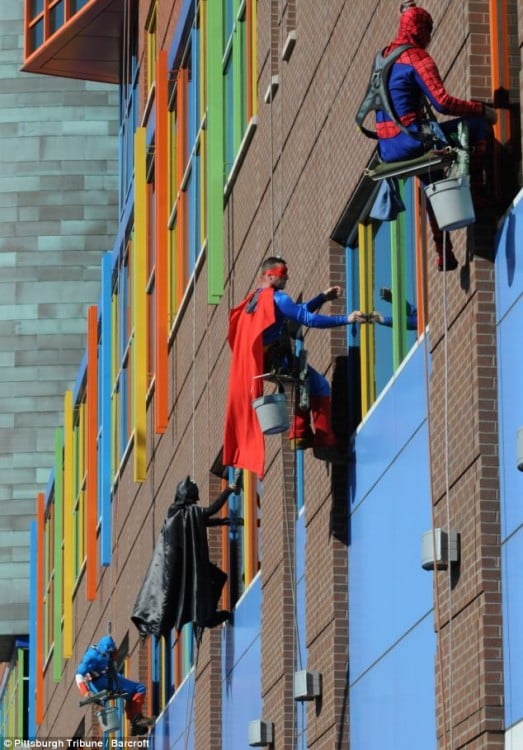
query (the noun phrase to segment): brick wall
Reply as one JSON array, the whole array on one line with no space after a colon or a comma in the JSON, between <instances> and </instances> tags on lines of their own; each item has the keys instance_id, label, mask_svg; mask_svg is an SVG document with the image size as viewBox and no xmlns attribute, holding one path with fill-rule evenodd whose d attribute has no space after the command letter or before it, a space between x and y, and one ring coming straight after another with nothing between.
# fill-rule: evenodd
<instances>
[{"instance_id":1,"label":"brick wall","mask_svg":"<svg viewBox=\"0 0 523 750\"><path fill-rule=\"evenodd\" d=\"M362 140L351 123L370 69L370 51L384 45L394 34L398 3L328 1L296 6L297 42L289 62L280 62L281 82L271 107L262 100L269 83L271 16L275 3L258 3L258 127L225 209L226 290L219 306L207 306L207 269L203 263L170 351L170 422L164 435L153 435L152 404L149 409L148 478L141 486L133 484L131 463L123 469L115 509L115 564L101 574L99 599L86 603L82 582L75 600L76 650L60 685L45 684L49 701L43 733L55 729L61 737L71 732L80 719L72 686L74 667L86 645L103 632L111 618L116 639L129 631L132 678L143 665L136 632L128 618L176 483L190 472L200 486L203 504L217 495L218 479L208 480L209 470L221 446L229 355L226 338L228 312L254 285L262 258L270 254L283 254L290 266L289 294L309 299L320 290L345 280L344 250L328 240L370 156L372 144ZM461 261L474 254L461 272L437 275L429 248L429 299L432 365L430 414L432 443L432 487L435 525L446 526L449 506L451 526L462 533L461 569L450 579L443 571L435 575L437 650L436 661L439 746L445 748L444 729L451 724L456 747L502 748L502 679L497 442L495 414L496 387L493 272L491 262L474 251L488 248L484 228L453 233L454 248ZM323 674L323 700L308 707L308 746L314 748L347 747L348 730L347 655L348 645L346 469L331 469L308 454L305 458L306 496L306 636L309 667ZM295 716L292 687L295 628L292 590L296 471L286 444L275 437L267 439L267 469L261 502L262 576L262 680L263 718L275 723L275 749L291 748ZM434 0L425 4L436 20L434 54L453 94L486 97L490 85L485 75L467 75L476 44L483 55L487 1L441 5ZM195 676L196 748L221 746L220 633L213 630L204 634ZM332 378L346 353L345 330L308 332L305 339L311 363ZM159 0L159 40L169 38L179 5ZM211 535L211 555L217 559L220 543ZM344 311L343 300L329 306L332 312ZM469 21L477 25L471 37L467 32ZM142 19L149 3L140 2Z\"/></svg>"}]
</instances>

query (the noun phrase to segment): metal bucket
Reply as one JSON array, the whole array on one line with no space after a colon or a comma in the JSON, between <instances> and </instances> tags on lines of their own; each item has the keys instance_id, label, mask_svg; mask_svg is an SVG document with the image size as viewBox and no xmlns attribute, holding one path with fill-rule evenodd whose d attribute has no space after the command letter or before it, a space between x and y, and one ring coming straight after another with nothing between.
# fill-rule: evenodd
<instances>
[{"instance_id":1,"label":"metal bucket","mask_svg":"<svg viewBox=\"0 0 523 750\"><path fill-rule=\"evenodd\" d=\"M289 427L289 420L287 410L285 394L276 394L263 396L253 401L252 405L256 412L261 429L264 434L277 434L286 431Z\"/></svg>"},{"instance_id":2,"label":"metal bucket","mask_svg":"<svg viewBox=\"0 0 523 750\"><path fill-rule=\"evenodd\" d=\"M448 231L460 228L475 222L475 214L470 189L469 175L460 177L444 179L430 184L425 187L425 192L434 212L438 226L443 231Z\"/></svg>"},{"instance_id":3,"label":"metal bucket","mask_svg":"<svg viewBox=\"0 0 523 750\"><path fill-rule=\"evenodd\" d=\"M121 729L120 713L117 707L108 707L106 708L102 708L97 714L98 721L101 727L104 732L111 732Z\"/></svg>"}]
</instances>

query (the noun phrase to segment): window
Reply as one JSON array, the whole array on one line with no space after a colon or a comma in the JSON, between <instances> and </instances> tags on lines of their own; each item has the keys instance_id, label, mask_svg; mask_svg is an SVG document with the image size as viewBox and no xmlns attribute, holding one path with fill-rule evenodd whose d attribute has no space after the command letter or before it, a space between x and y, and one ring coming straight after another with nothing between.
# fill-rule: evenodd
<instances>
[{"instance_id":1,"label":"window","mask_svg":"<svg viewBox=\"0 0 523 750\"><path fill-rule=\"evenodd\" d=\"M174 320L203 246L201 194L201 149L202 127L200 89L201 71L200 28L192 28L185 48L180 69L171 73L174 82L170 105L169 126L170 171L169 176L170 229L168 258L169 282L168 304L170 322Z\"/></svg>"},{"instance_id":2,"label":"window","mask_svg":"<svg viewBox=\"0 0 523 750\"><path fill-rule=\"evenodd\" d=\"M119 140L120 156L120 188L119 192L120 202L120 212L122 212L130 195L134 166L134 133L138 124L138 71L137 58L138 16L135 3L129 1L125 3L123 28L124 42L122 46L124 57L122 61L122 83L120 87L120 136Z\"/></svg>"},{"instance_id":3,"label":"window","mask_svg":"<svg viewBox=\"0 0 523 750\"><path fill-rule=\"evenodd\" d=\"M49 30L50 34L54 33L57 30L64 24L65 19L65 15L64 0L58 0L54 5L50 6L49 13Z\"/></svg>"},{"instance_id":4,"label":"window","mask_svg":"<svg viewBox=\"0 0 523 750\"><path fill-rule=\"evenodd\" d=\"M252 34L252 28L247 22L246 2L240 3L235 18L232 13L233 3L228 0L224 0L226 7L225 24L224 28L225 36L223 68L225 100L224 105L224 143L226 174L230 172L239 150L246 131L249 119L253 115L251 100L252 96L250 75L253 67L253 59L248 57L252 46L249 42L249 34Z\"/></svg>"},{"instance_id":5,"label":"window","mask_svg":"<svg viewBox=\"0 0 523 750\"><path fill-rule=\"evenodd\" d=\"M243 519L243 525L222 526L222 566L228 574L228 580L224 589L224 608L232 609L240 597L248 587L260 569L261 556L260 533L260 506L261 484L254 473L243 471L243 490L237 495L231 495L228 502L221 511L222 517L229 517L233 519ZM232 481L233 472L231 468L230 473L230 481Z\"/></svg>"},{"instance_id":6,"label":"window","mask_svg":"<svg viewBox=\"0 0 523 750\"><path fill-rule=\"evenodd\" d=\"M131 438L132 427L131 408L131 379L130 360L132 327L131 320L131 291L130 287L131 271L131 254L132 242L131 237L127 243L125 250L118 263L115 283L112 300L113 338L112 372L114 377L112 400L112 423L114 427L113 454L112 459L113 475L117 471Z\"/></svg>"},{"instance_id":7,"label":"window","mask_svg":"<svg viewBox=\"0 0 523 750\"><path fill-rule=\"evenodd\" d=\"M73 439L74 462L73 475L74 515L74 581L79 577L84 561L86 552L85 523L85 500L86 478L85 445L85 430L86 426L85 415L85 399L83 395L76 407L74 414Z\"/></svg>"},{"instance_id":8,"label":"window","mask_svg":"<svg viewBox=\"0 0 523 750\"><path fill-rule=\"evenodd\" d=\"M54 586L55 534L54 499L52 496L47 505L45 513L45 527L44 588L44 661L49 657L53 645L54 625L54 599L55 595Z\"/></svg>"},{"instance_id":9,"label":"window","mask_svg":"<svg viewBox=\"0 0 523 750\"><path fill-rule=\"evenodd\" d=\"M359 308L364 314L380 313L380 322L359 324L350 332L360 350L361 390L361 411L364 416L395 373L423 330L422 300L418 298L418 289L421 289L421 236L415 225L420 224L423 236L425 231L425 220L418 222L415 218L422 215L417 180L409 179L402 183L401 188L406 210L393 222L381 222L361 217L357 234L347 252L347 290L348 312Z\"/></svg>"},{"instance_id":10,"label":"window","mask_svg":"<svg viewBox=\"0 0 523 750\"><path fill-rule=\"evenodd\" d=\"M155 82L156 74L157 39L157 0L152 3L146 23L146 64L147 86L147 91L150 92Z\"/></svg>"}]
</instances>

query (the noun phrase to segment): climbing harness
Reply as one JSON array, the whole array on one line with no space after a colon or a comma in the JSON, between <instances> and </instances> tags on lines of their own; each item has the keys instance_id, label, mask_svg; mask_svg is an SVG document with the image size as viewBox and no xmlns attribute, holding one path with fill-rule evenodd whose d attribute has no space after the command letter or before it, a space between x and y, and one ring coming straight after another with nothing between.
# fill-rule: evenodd
<instances>
[{"instance_id":1,"label":"climbing harness","mask_svg":"<svg viewBox=\"0 0 523 750\"><path fill-rule=\"evenodd\" d=\"M400 176L405 177L423 174L438 166L448 167L456 161L462 161L462 152L467 152L467 146L457 138L451 144L438 122L427 98L423 97L425 113L419 132L410 131L397 117L389 95L388 82L392 66L405 50L413 47L406 43L396 48L387 56L383 56L382 52L378 52L375 58L367 90L355 118L358 128L369 138L378 139L376 132L369 129L363 124L369 114L378 110L384 111L401 132L424 145L425 153L412 159L393 162L382 162L377 154L363 174L375 181Z\"/></svg>"},{"instance_id":2,"label":"climbing harness","mask_svg":"<svg viewBox=\"0 0 523 750\"><path fill-rule=\"evenodd\" d=\"M407 135L426 144L432 144L434 140L434 135L431 129L422 128L421 133L411 132L397 117L391 102L388 90L388 82L392 66L405 50L412 48L412 45L406 44L395 48L388 56L383 56L382 52L378 52L374 60L373 66L366 93L356 115L356 122L360 130L369 138L378 139L376 132L368 129L362 124L371 111L383 110L400 130Z\"/></svg>"}]
</instances>

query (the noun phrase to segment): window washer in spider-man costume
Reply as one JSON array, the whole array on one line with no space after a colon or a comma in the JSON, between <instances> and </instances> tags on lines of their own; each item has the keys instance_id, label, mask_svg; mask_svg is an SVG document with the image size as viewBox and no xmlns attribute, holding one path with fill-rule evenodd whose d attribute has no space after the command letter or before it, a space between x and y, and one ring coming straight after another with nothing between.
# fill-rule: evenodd
<instances>
[{"instance_id":1,"label":"window washer in spider-man costume","mask_svg":"<svg viewBox=\"0 0 523 750\"><path fill-rule=\"evenodd\" d=\"M428 123L424 105L425 100L438 112L445 115L456 115L456 119L437 124L448 144L456 143L459 122L464 120L468 126L470 145L472 149L470 161L470 183L473 200L477 210L486 200L484 193L484 160L486 148L487 123L494 124L497 119L496 110L482 102L459 99L447 93L436 63L426 50L431 40L433 21L430 14L411 0L406 0L402 4L398 31L393 41L382 52L384 59L402 45L408 46L393 63L388 79L387 88L389 100L395 119L383 110L376 111L376 129L380 157L386 162L393 162L412 159L423 154L429 146L427 140L419 139ZM439 228L429 203L428 213L435 244L437 266L439 270L454 270L458 265L448 236L445 244L446 252L443 258L443 233ZM421 175L422 182L435 181L433 175ZM444 147L445 140L435 144L433 138L430 147ZM398 121L408 132L398 126Z\"/></svg>"},{"instance_id":2,"label":"window washer in spider-man costume","mask_svg":"<svg viewBox=\"0 0 523 750\"><path fill-rule=\"evenodd\" d=\"M149 727L154 724L154 720L143 715L142 710L146 694L146 690L144 685L126 678L122 675L117 673L116 662L117 646L111 635L106 635L96 644L89 646L77 668L76 683L82 696L106 690L117 692L125 699L125 707L126 715L131 723L131 732L133 736L145 734L149 731Z\"/></svg>"},{"instance_id":3,"label":"window washer in spider-man costume","mask_svg":"<svg viewBox=\"0 0 523 750\"><path fill-rule=\"evenodd\" d=\"M223 464L252 470L261 478L264 470L264 439L251 403L261 393L263 386L261 379L256 380L270 365L272 348L277 346L288 321L313 328L330 328L344 326L358 321L359 312L355 311L348 315L324 315L316 312L327 301L336 299L342 294L339 286L330 287L307 302L296 304L284 290L288 280L288 269L285 261L278 257L270 257L262 263L258 288L247 296L240 305L231 311L228 337L232 352L231 371L226 411ZM296 407L289 435L292 449L313 448L316 457L329 461L342 459L337 448L337 441L331 427L331 392L328 380L312 367L308 366L310 409L306 410Z\"/></svg>"}]
</instances>

